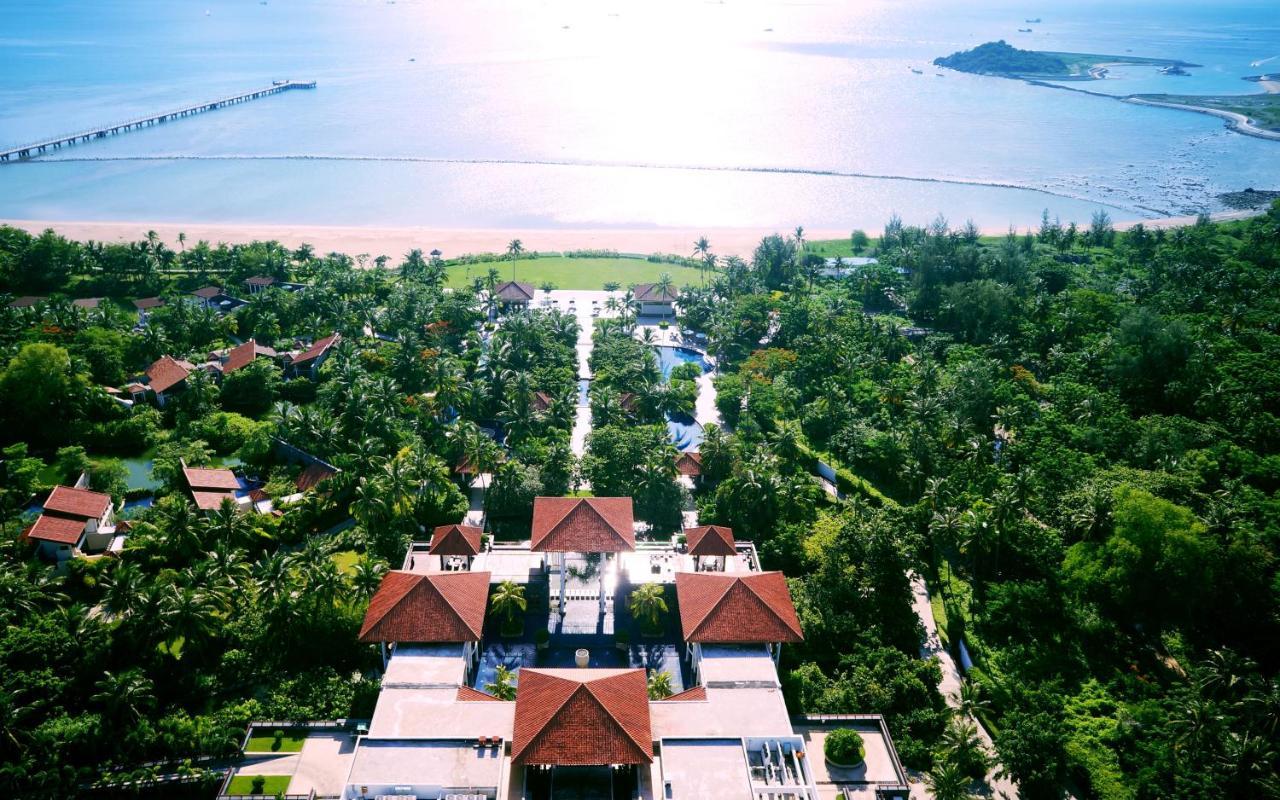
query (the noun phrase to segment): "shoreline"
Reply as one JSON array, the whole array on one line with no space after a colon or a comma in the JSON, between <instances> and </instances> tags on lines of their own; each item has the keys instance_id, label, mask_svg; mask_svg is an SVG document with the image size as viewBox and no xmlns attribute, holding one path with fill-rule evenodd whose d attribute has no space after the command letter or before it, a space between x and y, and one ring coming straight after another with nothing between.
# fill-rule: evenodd
<instances>
[{"instance_id":1,"label":"shoreline","mask_svg":"<svg viewBox=\"0 0 1280 800\"><path fill-rule=\"evenodd\" d=\"M1228 129L1238 133L1272 141L1280 141L1280 132L1270 130L1256 125L1245 115L1227 110L1195 105L1151 100L1138 96L1126 96L1119 99L1132 104L1188 111L1217 117L1226 121ZM1273 92L1268 89L1268 94Z\"/></svg>"},{"instance_id":2,"label":"shoreline","mask_svg":"<svg viewBox=\"0 0 1280 800\"><path fill-rule=\"evenodd\" d=\"M188 248L198 242L244 244L254 241L276 241L292 249L309 243L319 255L337 251L354 257L359 255L400 257L412 249L440 249L448 259L468 254L505 252L508 242L519 238L527 251L610 250L621 253L647 255L654 253L689 254L696 239L706 235L714 252L721 257L735 255L749 259L760 239L774 233L790 235L791 230L782 228L564 228L534 229L344 226L257 223L253 224L213 223L150 223L141 221L32 220L0 219L0 224L21 229L37 235L50 228L68 239L109 243L138 242L153 230L168 247L179 250L178 233L185 233ZM1170 228L1195 224L1195 215L1118 221L1114 222L1116 230L1125 231L1140 223L1147 228ZM1265 213L1266 208L1222 211L1209 215L1215 221L1240 220ZM847 239L850 230L807 229L804 237L810 241ZM981 228L982 235L1002 236L1010 227ZM868 231L874 238L880 232Z\"/></svg>"}]
</instances>

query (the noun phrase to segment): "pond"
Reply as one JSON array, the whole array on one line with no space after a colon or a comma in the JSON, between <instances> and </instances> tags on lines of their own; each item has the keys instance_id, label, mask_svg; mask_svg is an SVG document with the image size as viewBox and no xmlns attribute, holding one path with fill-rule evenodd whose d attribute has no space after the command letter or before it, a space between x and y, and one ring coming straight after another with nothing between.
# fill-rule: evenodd
<instances>
[{"instance_id":1,"label":"pond","mask_svg":"<svg viewBox=\"0 0 1280 800\"><path fill-rule=\"evenodd\" d=\"M711 366L699 352L689 348L670 346L660 346L655 348L658 355L659 364L664 380L669 379L672 370L677 366L684 363L695 363L699 364L704 373L711 370Z\"/></svg>"}]
</instances>

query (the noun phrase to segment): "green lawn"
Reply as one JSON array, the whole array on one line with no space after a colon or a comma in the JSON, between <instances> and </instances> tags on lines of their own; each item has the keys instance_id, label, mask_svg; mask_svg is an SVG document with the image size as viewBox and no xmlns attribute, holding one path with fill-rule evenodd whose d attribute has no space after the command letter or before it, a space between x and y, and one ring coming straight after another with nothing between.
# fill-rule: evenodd
<instances>
[{"instance_id":1,"label":"green lawn","mask_svg":"<svg viewBox=\"0 0 1280 800\"><path fill-rule=\"evenodd\" d=\"M655 263L635 258L569 258L561 256L548 256L535 259L521 259L515 263L515 279L538 287L548 280L559 289L583 289L602 290L606 282L615 281L625 288L635 284L656 282L662 273L669 273L677 287L701 285L702 277L697 269L665 263ZM512 261L452 265L447 268L449 286L462 286L477 278L483 278L491 268L497 269L503 281L512 279Z\"/></svg>"},{"instance_id":2,"label":"green lawn","mask_svg":"<svg viewBox=\"0 0 1280 800\"><path fill-rule=\"evenodd\" d=\"M277 748L274 737L274 731L265 731L260 729L256 734L250 737L245 748L245 752L300 752L308 734L304 731L286 731Z\"/></svg>"},{"instance_id":3,"label":"green lawn","mask_svg":"<svg viewBox=\"0 0 1280 800\"><path fill-rule=\"evenodd\" d=\"M262 776L265 780L263 790L258 793L270 797L287 792L292 776ZM237 775L230 782L227 789L227 793L233 795L247 795L253 793L253 775Z\"/></svg>"},{"instance_id":4,"label":"green lawn","mask_svg":"<svg viewBox=\"0 0 1280 800\"><path fill-rule=\"evenodd\" d=\"M345 575L349 575L353 573L356 565L359 560L359 556L355 551L349 550L335 553L332 557L339 571Z\"/></svg>"}]
</instances>

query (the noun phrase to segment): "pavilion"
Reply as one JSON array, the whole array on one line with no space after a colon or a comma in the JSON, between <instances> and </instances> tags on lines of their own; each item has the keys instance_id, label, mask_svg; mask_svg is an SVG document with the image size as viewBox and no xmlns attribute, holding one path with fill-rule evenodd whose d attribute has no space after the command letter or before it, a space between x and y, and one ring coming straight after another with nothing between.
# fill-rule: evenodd
<instances>
[{"instance_id":1,"label":"pavilion","mask_svg":"<svg viewBox=\"0 0 1280 800\"><path fill-rule=\"evenodd\" d=\"M483 530L477 527L460 524L439 526L434 529L428 553L440 557L440 571L469 570L475 556L479 554L483 538Z\"/></svg>"},{"instance_id":2,"label":"pavilion","mask_svg":"<svg viewBox=\"0 0 1280 800\"><path fill-rule=\"evenodd\" d=\"M803 641L803 632L783 573L775 571L733 574L701 573L676 573L677 600L683 636L696 665L701 644L766 644L776 664L783 643Z\"/></svg>"},{"instance_id":3,"label":"pavilion","mask_svg":"<svg viewBox=\"0 0 1280 800\"><path fill-rule=\"evenodd\" d=\"M488 596L490 572L463 572L420 574L393 570L387 574L371 599L358 637L361 642L380 644L385 670L387 659L387 644L461 643L468 670L478 657Z\"/></svg>"},{"instance_id":4,"label":"pavilion","mask_svg":"<svg viewBox=\"0 0 1280 800\"><path fill-rule=\"evenodd\" d=\"M694 559L694 572L707 571L726 571L727 559L737 554L736 545L732 529L724 526L710 525L684 529L687 551Z\"/></svg>"},{"instance_id":5,"label":"pavilion","mask_svg":"<svg viewBox=\"0 0 1280 800\"><path fill-rule=\"evenodd\" d=\"M635 551L634 517L631 497L537 497L534 502L530 551L550 554L547 569L558 569L560 576L558 599L563 613L566 590L566 553L603 554L606 560L611 553ZM598 571L598 596L601 612L606 609L605 579L606 567L604 563Z\"/></svg>"}]
</instances>

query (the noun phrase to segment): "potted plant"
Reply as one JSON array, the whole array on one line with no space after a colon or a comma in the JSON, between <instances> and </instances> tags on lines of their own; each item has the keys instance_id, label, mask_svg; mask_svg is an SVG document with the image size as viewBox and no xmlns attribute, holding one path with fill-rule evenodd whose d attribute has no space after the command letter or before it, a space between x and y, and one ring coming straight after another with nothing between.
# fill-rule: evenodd
<instances>
[{"instance_id":1,"label":"potted plant","mask_svg":"<svg viewBox=\"0 0 1280 800\"><path fill-rule=\"evenodd\" d=\"M550 632L545 628L539 628L534 635L534 639L536 647L539 651L544 651L549 648L550 640Z\"/></svg>"},{"instance_id":2,"label":"potted plant","mask_svg":"<svg viewBox=\"0 0 1280 800\"><path fill-rule=\"evenodd\" d=\"M847 728L840 728L827 733L824 744L824 755L827 762L830 766L843 769L853 768L863 763L865 756L865 751L862 737L854 730Z\"/></svg>"},{"instance_id":3,"label":"potted plant","mask_svg":"<svg viewBox=\"0 0 1280 800\"><path fill-rule=\"evenodd\" d=\"M660 320L659 323L659 329L666 331L669 327L669 322L666 320Z\"/></svg>"}]
</instances>

